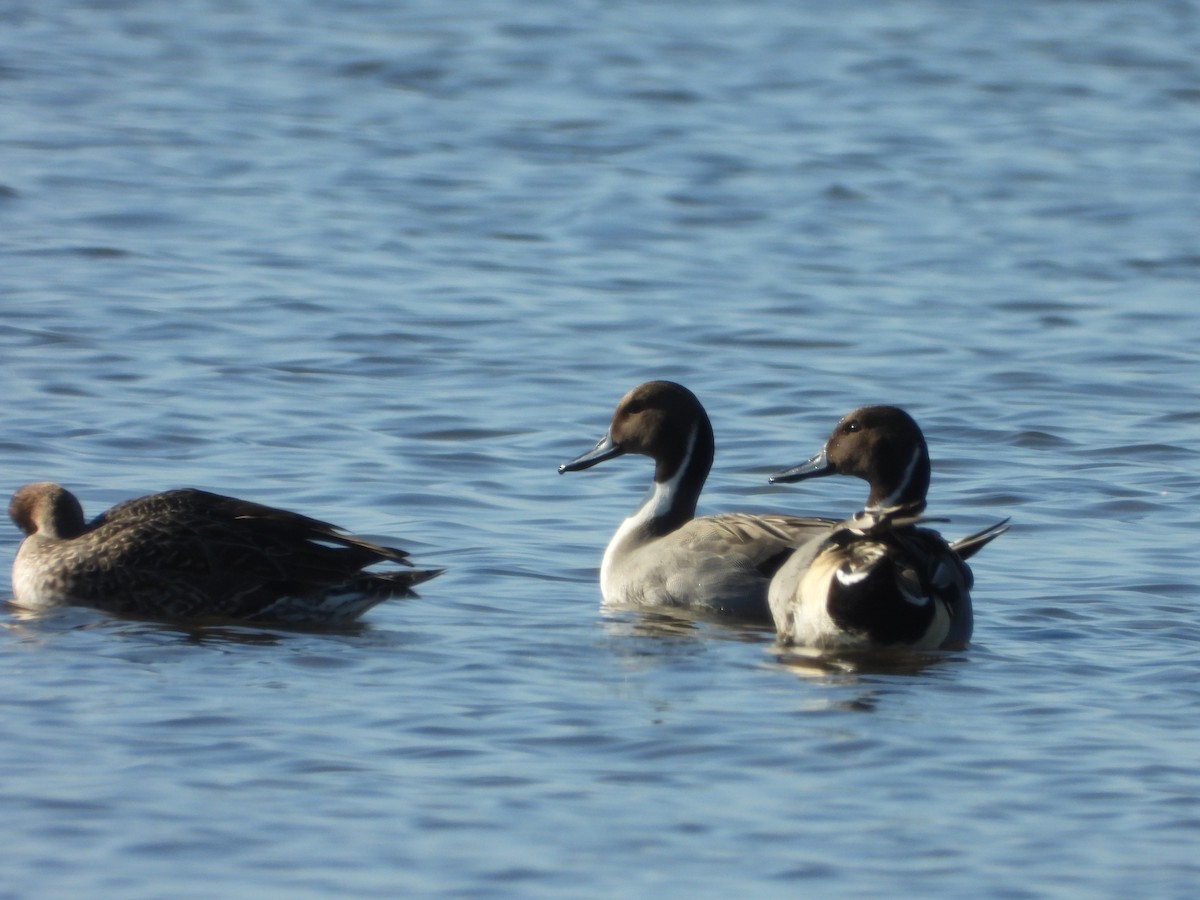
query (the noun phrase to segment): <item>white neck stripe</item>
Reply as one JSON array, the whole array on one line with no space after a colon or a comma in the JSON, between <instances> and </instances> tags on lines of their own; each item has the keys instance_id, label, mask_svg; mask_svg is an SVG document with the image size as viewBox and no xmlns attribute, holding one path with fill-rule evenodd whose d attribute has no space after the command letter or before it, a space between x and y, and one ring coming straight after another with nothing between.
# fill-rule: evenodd
<instances>
[{"instance_id":1,"label":"white neck stripe","mask_svg":"<svg viewBox=\"0 0 1200 900\"><path fill-rule=\"evenodd\" d=\"M922 454L922 449L918 446L914 451L912 458L906 467L899 486L887 497L875 505L874 509L889 508L897 505L911 483L914 472Z\"/></svg>"},{"instance_id":2,"label":"white neck stripe","mask_svg":"<svg viewBox=\"0 0 1200 900\"><path fill-rule=\"evenodd\" d=\"M671 509L680 484L691 461L698 433L698 424L692 431L682 463L670 480L662 483L655 481L647 498L636 511L622 522L610 541L601 564L600 582L602 594L607 598L611 596L614 589L612 582L612 569L623 550L629 536L636 533L649 523L668 514Z\"/></svg>"},{"instance_id":3,"label":"white neck stripe","mask_svg":"<svg viewBox=\"0 0 1200 900\"><path fill-rule=\"evenodd\" d=\"M655 482L651 500L645 505L649 513L645 520L658 518L666 515L671 509L680 484L689 468L693 456L698 434L698 425L691 430L684 456L676 472L667 482L661 483Z\"/></svg>"}]
</instances>

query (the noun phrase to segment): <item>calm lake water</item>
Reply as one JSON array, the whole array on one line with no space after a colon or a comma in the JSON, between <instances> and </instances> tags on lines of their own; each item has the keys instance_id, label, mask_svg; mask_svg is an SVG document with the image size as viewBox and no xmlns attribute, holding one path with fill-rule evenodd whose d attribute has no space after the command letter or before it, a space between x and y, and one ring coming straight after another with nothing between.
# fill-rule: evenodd
<instances>
[{"instance_id":1,"label":"calm lake water","mask_svg":"<svg viewBox=\"0 0 1200 900\"><path fill-rule=\"evenodd\" d=\"M359 629L329 635L231 627L191 631L77 610L0 616L2 897L427 896L719 896L1194 897L1200 883L1200 398L1200 4L1193 2L725 2L68 2L0 3L0 333L4 491L47 478L76 490L90 515L126 497L189 484L279 505L401 541L420 563L449 568L415 600L378 606ZM839 415L864 402L900 403L925 426L935 460L930 510L953 537L1011 515L1015 528L976 558L976 641L968 651L891 665L828 668L779 657L768 630L599 610L597 567L607 539L650 482L650 462L634 457L561 479L555 466L593 445L625 389L660 376L691 386L714 418L719 454L701 508L848 515L866 498L864 484L832 478L786 490L765 485L766 474L814 452ZM1 593L20 534L0 527Z\"/></svg>"}]
</instances>

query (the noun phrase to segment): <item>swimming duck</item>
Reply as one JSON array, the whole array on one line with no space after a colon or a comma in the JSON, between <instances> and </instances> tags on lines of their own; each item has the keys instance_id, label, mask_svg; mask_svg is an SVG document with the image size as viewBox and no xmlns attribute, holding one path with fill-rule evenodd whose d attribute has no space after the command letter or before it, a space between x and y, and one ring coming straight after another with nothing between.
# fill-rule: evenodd
<instances>
[{"instance_id":1,"label":"swimming duck","mask_svg":"<svg viewBox=\"0 0 1200 900\"><path fill-rule=\"evenodd\" d=\"M772 576L795 548L814 536L827 534L836 520L776 515L727 514L695 518L696 504L713 462L715 445L710 419L698 399L687 388L669 381L650 381L632 389L619 401L608 430L593 449L559 467L560 474L585 469L627 453L646 455L655 461L654 481L645 502L620 525L606 549L601 566L600 583L604 604L622 606L672 606L727 614L768 622L767 590Z\"/></svg>"},{"instance_id":2,"label":"swimming duck","mask_svg":"<svg viewBox=\"0 0 1200 900\"><path fill-rule=\"evenodd\" d=\"M855 410L840 420L819 453L804 463L770 476L771 483L786 483L833 474L854 475L870 483L866 509L801 548L782 566L770 585L769 602L779 638L784 643L831 649L858 649L894 647L958 649L966 646L973 631L973 612L969 593L974 578L965 561L1009 528L1006 520L949 544L922 519L930 480L930 462L926 441L917 423L903 409L887 406L869 406Z\"/></svg>"},{"instance_id":3,"label":"swimming duck","mask_svg":"<svg viewBox=\"0 0 1200 900\"><path fill-rule=\"evenodd\" d=\"M363 568L383 561L409 565L404 551L355 537L332 525L302 515L243 500L194 489L172 490L122 502L87 524L78 498L58 484L43 482L24 485L13 496L8 509L12 520L26 535L15 557L12 579L15 605L36 609L67 605L89 606L119 614L174 620L229 620L300 625L348 623L385 599L409 595L413 586L439 574L442 569L363 572Z\"/></svg>"}]
</instances>

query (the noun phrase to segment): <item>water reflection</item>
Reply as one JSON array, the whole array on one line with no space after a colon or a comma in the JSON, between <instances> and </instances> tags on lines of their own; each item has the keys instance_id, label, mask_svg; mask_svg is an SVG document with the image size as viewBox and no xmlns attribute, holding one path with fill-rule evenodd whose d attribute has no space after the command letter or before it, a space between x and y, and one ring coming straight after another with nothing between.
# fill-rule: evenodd
<instances>
[{"instance_id":1,"label":"water reflection","mask_svg":"<svg viewBox=\"0 0 1200 900\"><path fill-rule=\"evenodd\" d=\"M304 636L358 637L372 631L370 623L354 622L331 626L270 627L220 621L204 622L172 622L121 616L87 607L60 607L35 611L5 601L4 607L11 618L4 626L12 632L26 638L42 638L71 631L101 629L120 637L150 640L156 643L177 643L197 645L226 644L261 645L276 645L292 638Z\"/></svg>"},{"instance_id":2,"label":"water reflection","mask_svg":"<svg viewBox=\"0 0 1200 900\"><path fill-rule=\"evenodd\" d=\"M615 610L607 607L601 610L605 632L614 637L664 637L699 641L713 638L746 642L760 641L771 634L771 629L765 625L743 622L701 611L668 608Z\"/></svg>"},{"instance_id":3,"label":"water reflection","mask_svg":"<svg viewBox=\"0 0 1200 900\"><path fill-rule=\"evenodd\" d=\"M914 651L905 649L860 651L822 651L803 648L784 648L774 647L770 650L775 656L775 667L809 680L828 681L836 675L842 683L852 683L859 676L891 675L910 676L924 675L938 667L963 659L961 654L935 651ZM839 677L849 677L848 682Z\"/></svg>"},{"instance_id":4,"label":"water reflection","mask_svg":"<svg viewBox=\"0 0 1200 900\"><path fill-rule=\"evenodd\" d=\"M30 636L82 629L105 627L111 624L111 617L97 610L83 607L59 607L41 610L35 610L15 605L7 600L2 604L12 620L4 624L10 631L25 636Z\"/></svg>"}]
</instances>

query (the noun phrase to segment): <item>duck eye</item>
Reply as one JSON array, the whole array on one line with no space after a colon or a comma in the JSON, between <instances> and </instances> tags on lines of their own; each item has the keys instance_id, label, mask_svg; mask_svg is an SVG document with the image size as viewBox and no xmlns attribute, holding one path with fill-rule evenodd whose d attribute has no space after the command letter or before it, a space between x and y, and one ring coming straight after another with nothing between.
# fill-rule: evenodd
<instances>
[{"instance_id":1,"label":"duck eye","mask_svg":"<svg viewBox=\"0 0 1200 900\"><path fill-rule=\"evenodd\" d=\"M845 431L850 432L856 432L860 430L860 424L856 421L851 421L845 424Z\"/></svg>"}]
</instances>

